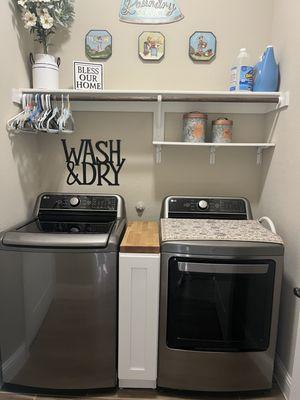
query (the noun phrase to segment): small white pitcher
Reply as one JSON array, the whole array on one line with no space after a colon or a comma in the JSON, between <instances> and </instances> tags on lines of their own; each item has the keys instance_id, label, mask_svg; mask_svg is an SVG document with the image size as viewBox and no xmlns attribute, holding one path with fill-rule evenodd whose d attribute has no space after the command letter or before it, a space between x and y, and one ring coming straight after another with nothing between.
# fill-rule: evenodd
<instances>
[{"instance_id":1,"label":"small white pitcher","mask_svg":"<svg viewBox=\"0 0 300 400\"><path fill-rule=\"evenodd\" d=\"M60 57L56 60L54 56L46 54L36 54L34 59L32 52L30 55L30 60L32 65L33 83L33 89L50 89L55 90L59 88L59 75Z\"/></svg>"}]
</instances>

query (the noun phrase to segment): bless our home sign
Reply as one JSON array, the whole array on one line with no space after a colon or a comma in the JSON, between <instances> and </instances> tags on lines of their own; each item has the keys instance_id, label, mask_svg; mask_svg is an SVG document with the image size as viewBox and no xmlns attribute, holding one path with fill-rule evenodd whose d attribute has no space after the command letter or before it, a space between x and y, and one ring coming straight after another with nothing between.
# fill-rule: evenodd
<instances>
[{"instance_id":1,"label":"bless our home sign","mask_svg":"<svg viewBox=\"0 0 300 400\"><path fill-rule=\"evenodd\" d=\"M68 172L67 181L67 185L93 185L102 186L106 185L111 186L119 186L119 174L125 163L126 159L121 157L121 140L102 140L98 141L93 144L91 139L82 139L79 148L72 147L68 147L66 139L61 139L64 151L67 171Z\"/></svg>"},{"instance_id":2,"label":"bless our home sign","mask_svg":"<svg viewBox=\"0 0 300 400\"><path fill-rule=\"evenodd\" d=\"M86 62L74 61L74 68L73 75L74 85L74 89L79 90L95 90L95 91L104 89L104 77L103 79L104 72L104 68L103 64L99 63Z\"/></svg>"}]
</instances>

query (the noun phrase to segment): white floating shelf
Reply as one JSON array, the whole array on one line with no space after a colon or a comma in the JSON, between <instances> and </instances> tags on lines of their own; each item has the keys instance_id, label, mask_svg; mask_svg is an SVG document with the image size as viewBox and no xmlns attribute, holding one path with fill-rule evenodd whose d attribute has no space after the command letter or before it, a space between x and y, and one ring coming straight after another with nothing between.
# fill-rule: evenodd
<instances>
[{"instance_id":1,"label":"white floating shelf","mask_svg":"<svg viewBox=\"0 0 300 400\"><path fill-rule=\"evenodd\" d=\"M288 106L289 100L289 96L288 92L241 92L219 91L161 91L157 90L153 91L145 90L114 90L92 91L80 91L72 89L47 90L45 89L24 89L13 89L12 98L13 102L20 103L23 94L38 94L36 93L49 94L59 97L63 94L70 96L70 100L77 103L88 102L111 102L109 109L119 111L118 102L126 102L130 103L134 102L151 103L193 103L183 110L181 105L176 109L185 112L189 109L193 109L197 105L199 109L199 103L209 103L203 108L204 104L201 104L201 110L205 112L256 113L265 113L279 109ZM99 104L93 106L91 111L106 111L107 105L102 106ZM80 104L76 104L75 110L82 111L86 111L86 106ZM123 103L122 111L134 111L134 107L130 106L126 107ZM214 103L222 103L222 110ZM144 108L146 112L150 108L145 105ZM172 112L173 106L168 110L165 112ZM236 108L239 103L241 107Z\"/></svg>"},{"instance_id":2,"label":"white floating shelf","mask_svg":"<svg viewBox=\"0 0 300 400\"><path fill-rule=\"evenodd\" d=\"M159 163L161 162L161 156L162 146L179 146L192 147L190 146L209 148L210 152L210 164L214 165L216 161L216 148L257 148L257 163L259 166L262 162L262 154L264 150L271 148L275 148L276 144L274 143L196 143L184 142L158 141L154 141L153 144L156 148L156 162Z\"/></svg>"}]
</instances>

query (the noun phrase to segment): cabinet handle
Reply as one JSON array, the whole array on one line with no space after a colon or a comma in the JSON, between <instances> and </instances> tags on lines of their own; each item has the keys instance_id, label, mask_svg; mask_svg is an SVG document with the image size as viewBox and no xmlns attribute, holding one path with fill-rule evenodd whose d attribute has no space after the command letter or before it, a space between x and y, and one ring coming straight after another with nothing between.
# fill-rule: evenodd
<instances>
[{"instance_id":1,"label":"cabinet handle","mask_svg":"<svg viewBox=\"0 0 300 400\"><path fill-rule=\"evenodd\" d=\"M300 299L300 288L296 288L298 287L294 288L294 292L295 296L299 297Z\"/></svg>"}]
</instances>

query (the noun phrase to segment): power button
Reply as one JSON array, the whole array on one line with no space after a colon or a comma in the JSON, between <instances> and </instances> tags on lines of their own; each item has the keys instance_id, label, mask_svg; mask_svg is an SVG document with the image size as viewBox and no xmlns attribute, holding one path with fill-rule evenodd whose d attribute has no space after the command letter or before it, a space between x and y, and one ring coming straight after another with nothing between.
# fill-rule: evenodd
<instances>
[{"instance_id":1,"label":"power button","mask_svg":"<svg viewBox=\"0 0 300 400\"><path fill-rule=\"evenodd\" d=\"M72 197L70 200L70 205L73 207L77 207L80 203L80 199L77 197Z\"/></svg>"}]
</instances>

